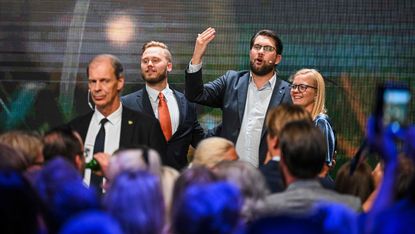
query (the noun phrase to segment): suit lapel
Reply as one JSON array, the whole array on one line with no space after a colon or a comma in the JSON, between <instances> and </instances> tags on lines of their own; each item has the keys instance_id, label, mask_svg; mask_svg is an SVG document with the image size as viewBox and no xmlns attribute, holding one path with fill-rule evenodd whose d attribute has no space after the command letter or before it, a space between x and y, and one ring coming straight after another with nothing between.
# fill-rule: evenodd
<instances>
[{"instance_id":1,"label":"suit lapel","mask_svg":"<svg viewBox=\"0 0 415 234\"><path fill-rule=\"evenodd\" d=\"M133 131L135 124L134 120L134 116L131 115L135 113L130 112L127 108L123 106L121 123L121 127L120 138L119 147L128 147L131 141L133 135Z\"/></svg>"},{"instance_id":2,"label":"suit lapel","mask_svg":"<svg viewBox=\"0 0 415 234\"><path fill-rule=\"evenodd\" d=\"M137 102L139 102L139 106L140 106L142 111L154 117L155 119L155 115L153 109L151 105L150 100L148 93L145 88L141 89L137 97ZM141 99L141 104L140 102Z\"/></svg>"},{"instance_id":3,"label":"suit lapel","mask_svg":"<svg viewBox=\"0 0 415 234\"><path fill-rule=\"evenodd\" d=\"M237 105L239 120L239 124L242 124L242 121L244 113L246 103L248 88L249 83L249 79L250 73L248 72L243 76L239 78L239 84L241 85L237 85L236 89L237 95Z\"/></svg>"},{"instance_id":4,"label":"suit lapel","mask_svg":"<svg viewBox=\"0 0 415 234\"><path fill-rule=\"evenodd\" d=\"M180 93L179 93L174 90L173 91L173 92L176 98L178 106L179 112L179 124L178 129L182 125L185 117L184 115L186 115L183 113L187 113L187 110L185 110L186 106L187 106L186 103L187 100L185 99L184 95L180 95Z\"/></svg>"},{"instance_id":5,"label":"suit lapel","mask_svg":"<svg viewBox=\"0 0 415 234\"><path fill-rule=\"evenodd\" d=\"M91 112L87 114L83 120L79 121L79 125L80 125L79 129L76 129L80 132L78 132L80 135L83 141L84 142L85 142L88 129L94 112Z\"/></svg>"},{"instance_id":6,"label":"suit lapel","mask_svg":"<svg viewBox=\"0 0 415 234\"><path fill-rule=\"evenodd\" d=\"M282 82L281 80L277 78L275 84L272 94L267 110L264 120L261 136L262 138L265 134L266 130L265 121L267 117L267 115L270 109L279 105L285 93L285 87L283 87L281 86Z\"/></svg>"}]
</instances>

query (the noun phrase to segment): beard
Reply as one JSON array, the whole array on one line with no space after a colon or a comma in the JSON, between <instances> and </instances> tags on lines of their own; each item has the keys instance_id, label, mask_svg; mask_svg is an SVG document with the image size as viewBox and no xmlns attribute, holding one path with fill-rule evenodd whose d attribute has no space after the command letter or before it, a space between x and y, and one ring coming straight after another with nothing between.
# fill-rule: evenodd
<instances>
[{"instance_id":1,"label":"beard","mask_svg":"<svg viewBox=\"0 0 415 234\"><path fill-rule=\"evenodd\" d=\"M163 81L167 78L167 67L160 75L154 78L150 78L145 75L146 74L142 72L144 71L141 71L141 76L143 79L145 81L150 84L157 84Z\"/></svg>"},{"instance_id":2,"label":"beard","mask_svg":"<svg viewBox=\"0 0 415 234\"><path fill-rule=\"evenodd\" d=\"M274 71L275 66L274 64L270 64L265 62L263 66L257 67L254 66L254 61L250 61L250 68L253 74L254 74L258 76L263 76L268 74Z\"/></svg>"}]
</instances>

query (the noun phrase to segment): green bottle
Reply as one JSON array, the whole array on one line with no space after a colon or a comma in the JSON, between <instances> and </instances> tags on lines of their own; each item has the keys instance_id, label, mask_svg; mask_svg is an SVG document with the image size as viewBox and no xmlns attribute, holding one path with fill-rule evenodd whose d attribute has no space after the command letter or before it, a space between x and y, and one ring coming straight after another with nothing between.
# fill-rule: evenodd
<instances>
[{"instance_id":1,"label":"green bottle","mask_svg":"<svg viewBox=\"0 0 415 234\"><path fill-rule=\"evenodd\" d=\"M98 162L93 158L93 159L88 162L85 166L87 169L91 169L92 171L96 171L100 170L101 167L100 166Z\"/></svg>"}]
</instances>

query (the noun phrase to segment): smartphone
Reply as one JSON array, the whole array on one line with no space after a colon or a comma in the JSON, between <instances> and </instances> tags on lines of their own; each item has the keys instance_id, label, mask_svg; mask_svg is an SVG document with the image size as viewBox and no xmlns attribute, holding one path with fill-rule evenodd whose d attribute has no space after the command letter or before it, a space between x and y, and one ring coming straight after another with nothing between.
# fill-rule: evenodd
<instances>
[{"instance_id":1,"label":"smartphone","mask_svg":"<svg viewBox=\"0 0 415 234\"><path fill-rule=\"evenodd\" d=\"M377 93L377 98L375 114L377 133L383 128L387 126L391 126L392 131L397 132L402 128L407 126L409 106L411 98L410 90L408 86L403 84L395 84L385 83L378 86Z\"/></svg>"}]
</instances>

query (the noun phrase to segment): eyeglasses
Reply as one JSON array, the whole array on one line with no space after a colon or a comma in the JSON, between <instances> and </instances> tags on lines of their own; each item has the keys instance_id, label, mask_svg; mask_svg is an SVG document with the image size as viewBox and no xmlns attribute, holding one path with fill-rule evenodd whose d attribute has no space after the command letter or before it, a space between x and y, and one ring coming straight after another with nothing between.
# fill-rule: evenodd
<instances>
[{"instance_id":1,"label":"eyeglasses","mask_svg":"<svg viewBox=\"0 0 415 234\"><path fill-rule=\"evenodd\" d=\"M268 45L263 46L263 45L258 44L254 44L252 48L257 51L259 51L263 48L264 51L267 52L272 52L276 50L276 48L272 46Z\"/></svg>"},{"instance_id":2,"label":"eyeglasses","mask_svg":"<svg viewBox=\"0 0 415 234\"><path fill-rule=\"evenodd\" d=\"M317 89L317 87L310 86L305 84L291 84L290 86L292 91L293 90L298 89L299 93L300 91L301 93L306 91L308 87L309 88Z\"/></svg>"}]
</instances>

